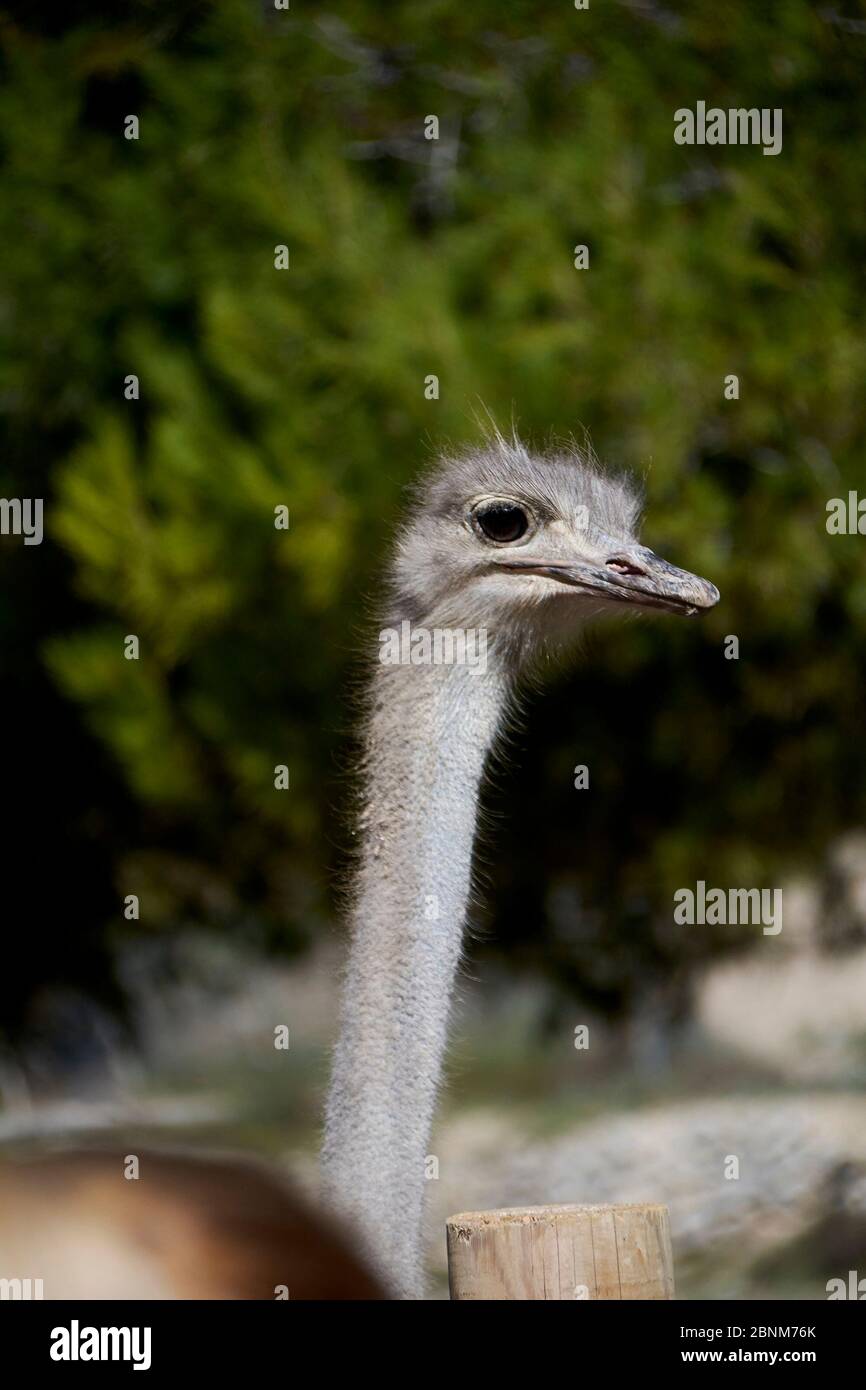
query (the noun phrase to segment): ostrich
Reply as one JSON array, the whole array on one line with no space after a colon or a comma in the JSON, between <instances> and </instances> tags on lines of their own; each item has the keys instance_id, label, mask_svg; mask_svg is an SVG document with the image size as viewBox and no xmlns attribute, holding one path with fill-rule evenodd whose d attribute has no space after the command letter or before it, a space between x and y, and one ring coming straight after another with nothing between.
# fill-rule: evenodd
<instances>
[{"instance_id":1,"label":"ostrich","mask_svg":"<svg viewBox=\"0 0 866 1390\"><path fill-rule=\"evenodd\" d=\"M369 1261L396 1297L423 1298L421 1250L425 1159L446 1042L449 1010L466 919L480 787L491 748L511 715L520 681L550 655L573 644L587 621L601 614L650 609L690 616L714 606L720 594L710 582L668 564L637 541L638 496L630 482L603 475L592 459L574 449L538 456L495 431L483 447L443 460L418 489L413 509L398 538L388 583L387 628L410 631L409 659L375 662L365 721L364 793L358 828L360 850L350 917L350 943L325 1121L322 1170L325 1199L353 1225ZM425 659L424 633L458 633L485 632L484 660L461 660L471 648L452 642L452 660Z\"/></svg>"}]
</instances>

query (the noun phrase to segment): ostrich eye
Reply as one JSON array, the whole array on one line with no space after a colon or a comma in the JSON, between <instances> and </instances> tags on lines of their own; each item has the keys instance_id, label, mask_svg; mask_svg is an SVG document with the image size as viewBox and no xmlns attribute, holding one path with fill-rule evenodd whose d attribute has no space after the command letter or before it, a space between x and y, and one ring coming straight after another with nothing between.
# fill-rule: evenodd
<instances>
[{"instance_id":1,"label":"ostrich eye","mask_svg":"<svg viewBox=\"0 0 866 1390\"><path fill-rule=\"evenodd\" d=\"M488 504L476 511L475 518L478 528L487 539L499 543L505 543L517 541L525 535L529 525L527 515L521 507L512 503L502 502Z\"/></svg>"}]
</instances>

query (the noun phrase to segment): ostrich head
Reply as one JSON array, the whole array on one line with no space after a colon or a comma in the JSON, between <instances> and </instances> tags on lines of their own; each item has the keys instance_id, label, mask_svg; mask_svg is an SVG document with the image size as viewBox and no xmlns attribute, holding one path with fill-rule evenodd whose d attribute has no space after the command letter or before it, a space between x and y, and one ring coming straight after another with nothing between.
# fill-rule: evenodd
<instances>
[{"instance_id":1,"label":"ostrich head","mask_svg":"<svg viewBox=\"0 0 866 1390\"><path fill-rule=\"evenodd\" d=\"M574 451L532 456L516 439L509 442L497 433L486 447L444 460L418 489L412 514L399 537L392 572L392 607L399 616L427 626L465 625L489 628L491 636L524 657L568 642L588 618L630 610L656 610L690 616L712 607L720 596L714 585L661 559L636 539L641 499L631 481L604 474L591 459Z\"/></svg>"}]
</instances>

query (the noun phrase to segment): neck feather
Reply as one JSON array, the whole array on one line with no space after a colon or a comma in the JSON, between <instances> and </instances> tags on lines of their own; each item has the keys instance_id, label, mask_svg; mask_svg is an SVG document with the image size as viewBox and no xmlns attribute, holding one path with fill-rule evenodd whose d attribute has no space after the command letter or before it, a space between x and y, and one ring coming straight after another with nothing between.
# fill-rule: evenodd
<instances>
[{"instance_id":1,"label":"neck feather","mask_svg":"<svg viewBox=\"0 0 866 1390\"><path fill-rule=\"evenodd\" d=\"M484 672L465 665L376 666L366 747L367 790L361 820L362 848L351 920L351 940L343 996L341 1021L326 1115L323 1173L328 1199L354 1223L370 1258L398 1297L422 1297L421 1251L424 1195L430 1131L446 1041L449 1009L466 916L479 790L486 758L505 710L508 689L492 658Z\"/></svg>"}]
</instances>

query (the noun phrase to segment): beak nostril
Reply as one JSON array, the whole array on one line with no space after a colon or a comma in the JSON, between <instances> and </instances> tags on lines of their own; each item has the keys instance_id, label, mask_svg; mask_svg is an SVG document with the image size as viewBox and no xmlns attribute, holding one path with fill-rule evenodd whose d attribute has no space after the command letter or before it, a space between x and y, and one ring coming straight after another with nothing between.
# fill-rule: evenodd
<instances>
[{"instance_id":1,"label":"beak nostril","mask_svg":"<svg viewBox=\"0 0 866 1390\"><path fill-rule=\"evenodd\" d=\"M645 577L647 572L642 568L631 561L620 557L615 557L606 561L606 568L610 569L617 573L627 575Z\"/></svg>"}]
</instances>

